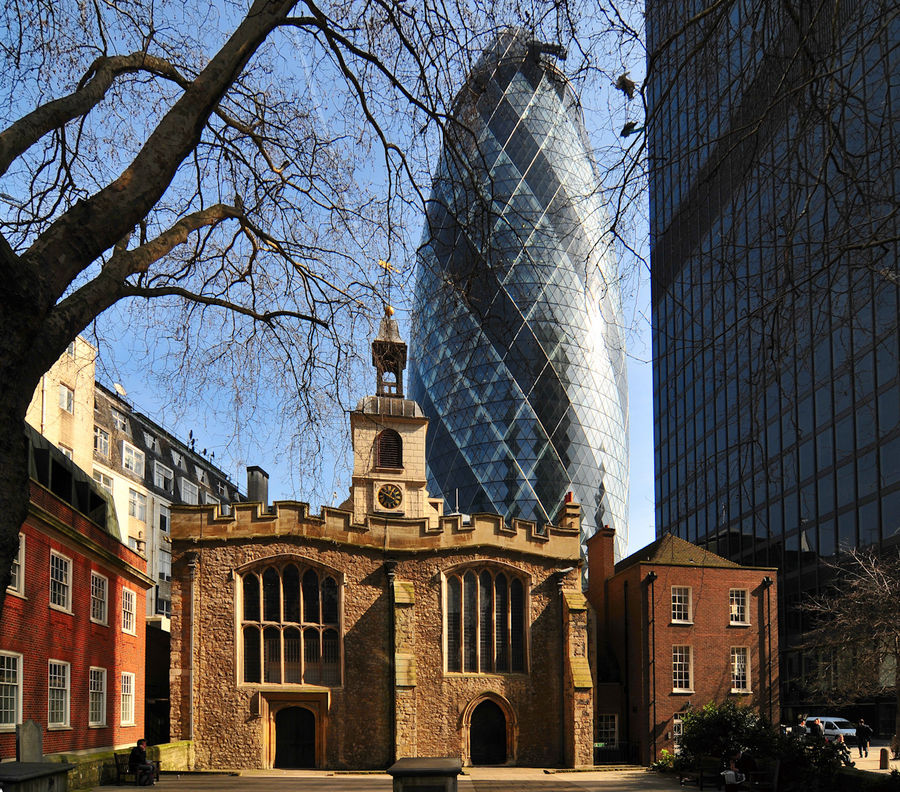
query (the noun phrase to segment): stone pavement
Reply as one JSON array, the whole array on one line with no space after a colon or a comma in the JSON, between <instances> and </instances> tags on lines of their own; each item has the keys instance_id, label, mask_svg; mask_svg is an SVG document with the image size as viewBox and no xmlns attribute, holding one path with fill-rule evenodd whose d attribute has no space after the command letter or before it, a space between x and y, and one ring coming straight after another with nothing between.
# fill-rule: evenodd
<instances>
[{"instance_id":1,"label":"stone pavement","mask_svg":"<svg viewBox=\"0 0 900 792\"><path fill-rule=\"evenodd\" d=\"M600 792L642 792L646 790L673 792L679 788L677 777L654 774L641 768L630 770L545 773L542 769L524 768L466 768L465 775L459 777L458 792ZM326 771L274 771L242 771L232 774L198 773L163 773L153 792L342 792L391 792L393 779L385 773L355 774ZM96 792L113 792L117 790L134 790L133 785L119 787L113 786L96 787Z\"/></svg>"},{"instance_id":2,"label":"stone pavement","mask_svg":"<svg viewBox=\"0 0 900 792\"><path fill-rule=\"evenodd\" d=\"M458 792L677 792L681 790L677 776L653 773L642 768L623 770L596 770L584 772L547 772L538 768L498 767L469 767L459 779ZM155 792L391 792L393 779L385 773L356 774L321 770L245 770L231 773L198 772L194 773L163 773ZM880 746L870 748L868 758L860 759L855 745L852 757L858 769L877 772L889 772L894 769L900 770L900 760L890 760L888 771L879 771ZM134 790L134 785L97 787L95 792L115 792L119 790Z\"/></svg>"}]
</instances>

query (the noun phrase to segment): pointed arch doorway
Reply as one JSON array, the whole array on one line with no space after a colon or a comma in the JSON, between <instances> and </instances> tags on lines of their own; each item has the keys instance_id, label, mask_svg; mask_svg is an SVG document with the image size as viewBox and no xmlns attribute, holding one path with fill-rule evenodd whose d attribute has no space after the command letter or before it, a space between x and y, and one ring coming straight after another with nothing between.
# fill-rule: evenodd
<instances>
[{"instance_id":1,"label":"pointed arch doorway","mask_svg":"<svg viewBox=\"0 0 900 792\"><path fill-rule=\"evenodd\" d=\"M277 768L316 768L316 716L310 709L298 706L290 706L280 709L275 715L275 753L273 766Z\"/></svg>"},{"instance_id":2,"label":"pointed arch doorway","mask_svg":"<svg viewBox=\"0 0 900 792\"><path fill-rule=\"evenodd\" d=\"M473 765L501 765L507 762L508 725L506 716L502 708L493 700L488 698L480 702L472 711L469 726L469 738L470 760Z\"/></svg>"}]
</instances>

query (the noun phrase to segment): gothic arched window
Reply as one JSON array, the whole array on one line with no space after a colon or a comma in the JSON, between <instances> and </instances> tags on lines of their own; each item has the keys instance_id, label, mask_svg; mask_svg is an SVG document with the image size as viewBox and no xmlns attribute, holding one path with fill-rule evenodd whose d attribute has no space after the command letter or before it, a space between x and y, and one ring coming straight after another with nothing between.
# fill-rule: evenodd
<instances>
[{"instance_id":1,"label":"gothic arched window","mask_svg":"<svg viewBox=\"0 0 900 792\"><path fill-rule=\"evenodd\" d=\"M385 429L377 435L375 443L375 466L381 468L403 468L402 439L397 431L390 429Z\"/></svg>"},{"instance_id":2,"label":"gothic arched window","mask_svg":"<svg viewBox=\"0 0 900 792\"><path fill-rule=\"evenodd\" d=\"M525 671L526 653L525 585L522 580L503 571L490 568L476 569L469 568L447 575L445 619L448 672L475 673L516 673Z\"/></svg>"},{"instance_id":3,"label":"gothic arched window","mask_svg":"<svg viewBox=\"0 0 900 792\"><path fill-rule=\"evenodd\" d=\"M341 656L339 586L336 579L324 571L290 562L243 573L239 589L243 600L240 606L243 661L243 682L255 684L314 684L337 685L341 683Z\"/></svg>"}]
</instances>

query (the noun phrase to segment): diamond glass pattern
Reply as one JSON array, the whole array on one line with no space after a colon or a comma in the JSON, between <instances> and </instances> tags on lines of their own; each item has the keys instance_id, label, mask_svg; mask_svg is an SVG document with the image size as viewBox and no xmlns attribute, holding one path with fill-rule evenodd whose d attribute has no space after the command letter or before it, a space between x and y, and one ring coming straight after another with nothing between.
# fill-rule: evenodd
<instances>
[{"instance_id":1,"label":"diamond glass pattern","mask_svg":"<svg viewBox=\"0 0 900 792\"><path fill-rule=\"evenodd\" d=\"M544 523L555 519L569 489L582 505L584 539L604 524L616 529L619 552L625 547L628 456L625 360L616 264L602 228L606 217L598 195L600 182L589 149L577 98L558 68L522 30L504 31L476 64L454 106L456 125L447 131L420 249L411 350L410 391L432 421L426 449L430 490L464 512L488 511Z\"/></svg>"}]
</instances>

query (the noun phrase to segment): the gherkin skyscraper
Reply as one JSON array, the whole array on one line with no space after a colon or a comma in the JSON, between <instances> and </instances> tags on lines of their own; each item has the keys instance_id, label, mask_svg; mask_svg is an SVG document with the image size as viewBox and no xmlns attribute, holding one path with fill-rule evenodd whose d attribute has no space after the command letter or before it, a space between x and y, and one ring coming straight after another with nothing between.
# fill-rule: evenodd
<instances>
[{"instance_id":1,"label":"the gherkin skyscraper","mask_svg":"<svg viewBox=\"0 0 900 792\"><path fill-rule=\"evenodd\" d=\"M604 524L616 529L621 553L627 536L628 415L624 341L616 264L603 230L609 224L599 196L599 177L590 150L577 96L556 63L562 49L540 43L516 28L502 33L478 60L457 98L434 184L419 254L412 337L411 395L431 419L427 451L430 490L463 512L490 511L543 524L554 519L569 490L582 505L584 538Z\"/></svg>"}]
</instances>

